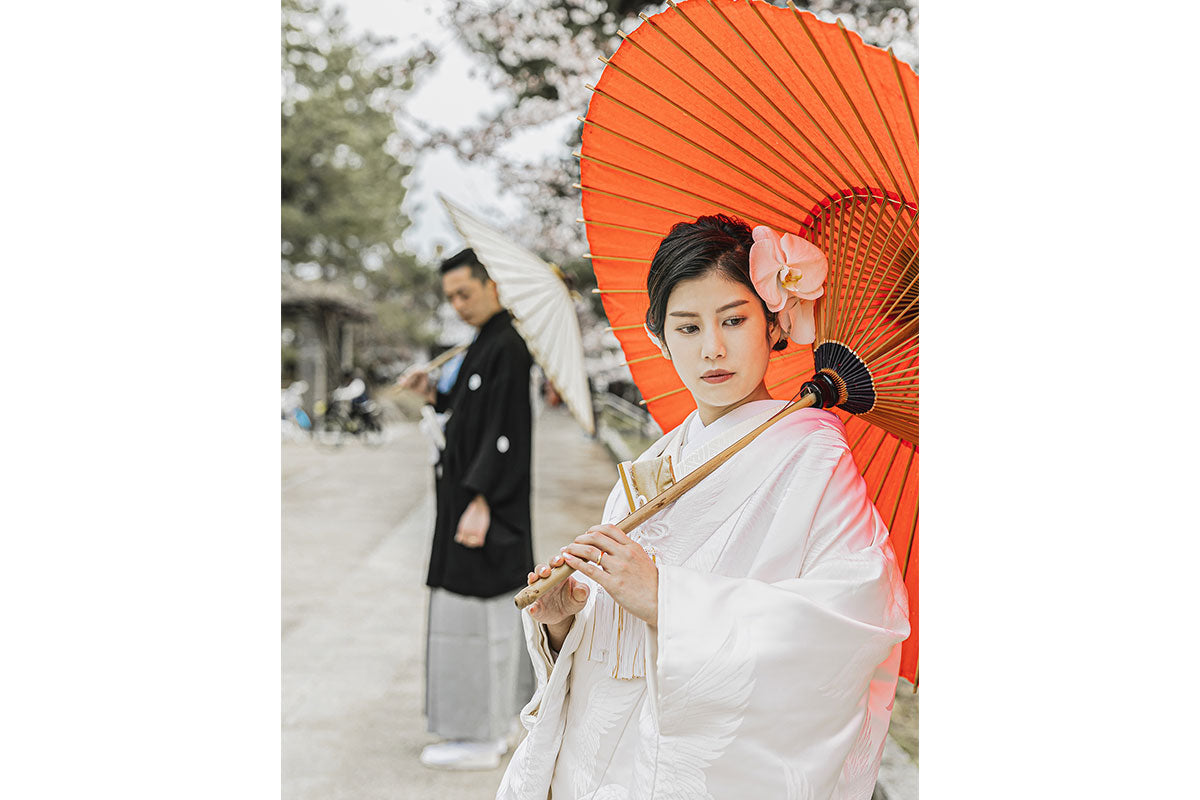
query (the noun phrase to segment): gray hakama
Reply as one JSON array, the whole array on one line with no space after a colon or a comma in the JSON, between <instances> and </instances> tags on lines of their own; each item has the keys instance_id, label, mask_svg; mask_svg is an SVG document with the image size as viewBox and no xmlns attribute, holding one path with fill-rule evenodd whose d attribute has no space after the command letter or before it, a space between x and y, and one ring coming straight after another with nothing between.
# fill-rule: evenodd
<instances>
[{"instance_id":1,"label":"gray hakama","mask_svg":"<svg viewBox=\"0 0 1200 800\"><path fill-rule=\"evenodd\" d=\"M459 595L440 588L432 588L428 616L426 659L426 710L429 731L446 739L493 740L507 736L514 728L520 710L532 696L534 688L532 665L526 650L520 614L509 593L492 598L481 598Z\"/></svg>"}]
</instances>

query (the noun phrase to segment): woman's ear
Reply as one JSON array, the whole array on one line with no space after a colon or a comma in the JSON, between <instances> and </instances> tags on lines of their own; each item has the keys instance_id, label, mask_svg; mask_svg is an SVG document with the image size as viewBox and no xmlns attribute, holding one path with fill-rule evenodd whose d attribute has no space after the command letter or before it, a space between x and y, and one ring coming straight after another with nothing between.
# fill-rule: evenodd
<instances>
[{"instance_id":1,"label":"woman's ear","mask_svg":"<svg viewBox=\"0 0 1200 800\"><path fill-rule=\"evenodd\" d=\"M660 343L659 348L661 352L664 359L671 362L671 356L665 344L666 343Z\"/></svg>"},{"instance_id":2,"label":"woman's ear","mask_svg":"<svg viewBox=\"0 0 1200 800\"><path fill-rule=\"evenodd\" d=\"M768 320L767 331L767 337L771 347L775 349L779 342L784 339L782 327L776 314L773 319Z\"/></svg>"}]
</instances>

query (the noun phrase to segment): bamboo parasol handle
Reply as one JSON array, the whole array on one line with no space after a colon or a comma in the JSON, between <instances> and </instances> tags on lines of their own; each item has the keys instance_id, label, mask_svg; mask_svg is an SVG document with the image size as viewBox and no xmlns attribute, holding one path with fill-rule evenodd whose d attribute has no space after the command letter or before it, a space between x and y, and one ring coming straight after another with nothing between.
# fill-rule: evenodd
<instances>
[{"instance_id":1,"label":"bamboo parasol handle","mask_svg":"<svg viewBox=\"0 0 1200 800\"><path fill-rule=\"evenodd\" d=\"M397 380L397 382L401 381L416 372L429 372L439 367L468 348L470 343L459 345L444 352L425 364L421 365L415 365L408 367Z\"/></svg>"},{"instance_id":2,"label":"bamboo parasol handle","mask_svg":"<svg viewBox=\"0 0 1200 800\"><path fill-rule=\"evenodd\" d=\"M399 385L411 375L418 372L429 372L441 366L451 359L464 351L469 347L469 342L452 348L439 355L425 364L413 365L408 368L389 385L384 390L390 394L401 392L405 388Z\"/></svg>"},{"instance_id":3,"label":"bamboo parasol handle","mask_svg":"<svg viewBox=\"0 0 1200 800\"><path fill-rule=\"evenodd\" d=\"M795 411L815 405L818 399L816 394L809 393L783 408L779 412L663 492L629 515L615 526L627 534L685 493L774 424ZM567 579L575 570L566 563L552 569L550 576L539 579L519 592L514 599L517 608L525 609L543 595Z\"/></svg>"}]
</instances>

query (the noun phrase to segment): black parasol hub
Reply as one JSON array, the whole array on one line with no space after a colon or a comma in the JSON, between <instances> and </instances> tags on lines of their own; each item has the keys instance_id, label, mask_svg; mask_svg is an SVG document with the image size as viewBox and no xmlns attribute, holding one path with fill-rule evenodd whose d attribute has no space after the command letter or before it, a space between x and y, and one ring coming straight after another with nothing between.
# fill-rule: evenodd
<instances>
[{"instance_id":1,"label":"black parasol hub","mask_svg":"<svg viewBox=\"0 0 1200 800\"><path fill-rule=\"evenodd\" d=\"M831 340L823 343L814 350L813 356L815 371L813 378L802 386L800 395L813 394L817 397L817 406L823 408L836 406L854 414L861 414L871 410L875 406L876 394L870 370L853 350L840 342Z\"/></svg>"}]
</instances>

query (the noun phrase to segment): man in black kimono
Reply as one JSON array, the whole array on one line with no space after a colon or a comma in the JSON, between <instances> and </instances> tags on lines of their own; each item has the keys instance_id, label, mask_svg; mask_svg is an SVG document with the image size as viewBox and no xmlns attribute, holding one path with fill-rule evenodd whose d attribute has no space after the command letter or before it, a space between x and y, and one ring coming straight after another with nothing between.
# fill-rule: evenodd
<instances>
[{"instance_id":1,"label":"man in black kimono","mask_svg":"<svg viewBox=\"0 0 1200 800\"><path fill-rule=\"evenodd\" d=\"M496 767L507 748L507 736L523 703L532 695L532 676L513 595L526 585L526 576L533 568L530 503L531 444L530 355L508 312L499 303L497 287L469 248L445 261L440 268L444 293L462 320L480 329L460 365L454 385L446 394L435 389L424 374L413 375L405 385L425 395L437 412L448 412L444 448L435 469L437 512L427 583L431 587L426 664L426 709L430 730L448 741L426 747L420 758L427 766L474 769Z\"/></svg>"}]
</instances>

